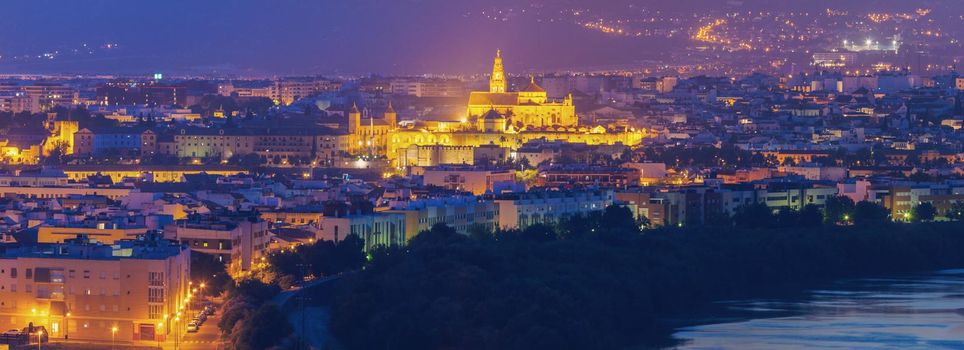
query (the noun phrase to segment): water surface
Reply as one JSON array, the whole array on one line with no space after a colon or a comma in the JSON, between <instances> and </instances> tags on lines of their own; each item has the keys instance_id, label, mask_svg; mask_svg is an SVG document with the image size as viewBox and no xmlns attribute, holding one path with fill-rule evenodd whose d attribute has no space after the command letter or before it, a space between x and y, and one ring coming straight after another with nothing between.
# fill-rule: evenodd
<instances>
[{"instance_id":1,"label":"water surface","mask_svg":"<svg viewBox=\"0 0 964 350\"><path fill-rule=\"evenodd\" d=\"M931 274L907 275L890 278L855 279L838 281L820 289L810 290L793 297L728 301L719 304L726 318L694 320L701 325L678 328L673 336L682 342L676 349L900 349L964 349L964 269L938 271Z\"/></svg>"}]
</instances>

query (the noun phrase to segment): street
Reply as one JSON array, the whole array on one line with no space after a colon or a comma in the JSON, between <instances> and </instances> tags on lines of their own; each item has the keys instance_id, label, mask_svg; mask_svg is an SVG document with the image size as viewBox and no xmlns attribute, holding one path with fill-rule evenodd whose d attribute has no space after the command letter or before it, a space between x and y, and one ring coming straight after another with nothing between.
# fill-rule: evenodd
<instances>
[{"instance_id":1,"label":"street","mask_svg":"<svg viewBox=\"0 0 964 350\"><path fill-rule=\"evenodd\" d=\"M207 350L224 348L220 341L220 332L217 326L220 320L221 314L218 312L213 315L209 316L200 328L198 332L194 333L187 333L186 328L181 330L181 338L176 349L202 349ZM165 349L174 349L172 341L165 345Z\"/></svg>"},{"instance_id":2,"label":"street","mask_svg":"<svg viewBox=\"0 0 964 350\"><path fill-rule=\"evenodd\" d=\"M179 342L175 343L174 338L172 333L168 341L160 343L160 347L166 350L170 349L201 350L224 349L224 345L220 343L219 332L217 325L220 320L220 313L208 317L206 322L201 326L198 332L194 333L186 333L186 327L181 330ZM140 350L157 349L158 345L148 342L140 343L136 345L128 342L117 342L113 344L109 342L75 341L66 342L56 339L51 342L43 344L42 349L69 350L84 350L107 349L113 348L119 350ZM36 345L31 345L26 348L32 349L36 349Z\"/></svg>"}]
</instances>

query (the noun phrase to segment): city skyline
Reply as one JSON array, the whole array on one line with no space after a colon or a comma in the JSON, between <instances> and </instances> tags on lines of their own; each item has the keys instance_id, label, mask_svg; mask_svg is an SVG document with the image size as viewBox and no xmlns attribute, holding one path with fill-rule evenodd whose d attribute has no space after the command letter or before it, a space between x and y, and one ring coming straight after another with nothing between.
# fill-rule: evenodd
<instances>
[{"instance_id":1,"label":"city skyline","mask_svg":"<svg viewBox=\"0 0 964 350\"><path fill-rule=\"evenodd\" d=\"M740 52L716 52L709 56L698 49L707 46L694 36L703 25L731 13L765 11L764 17L798 15L814 18L836 8L847 15L841 18L856 23L877 12L888 14L911 13L920 8L932 9L928 23L951 37L960 34L964 21L949 15L953 1L930 1L911 4L898 1L864 1L842 4L826 1L789 5L757 1L700 2L686 1L671 4L649 1L553 1L519 4L509 1L484 2L412 1L309 2L285 1L270 4L255 1L135 3L104 0L79 3L25 1L8 3L9 13L20 13L0 26L0 73L73 74L115 74L140 75L158 73L182 76L212 75L217 76L262 77L291 75L442 74L478 74L487 68L476 59L501 47L514 62L513 70L520 73L577 70L649 69L666 64L703 62L713 56L740 62ZM837 34L837 29L821 35L838 38L885 40L886 32L863 33L854 27ZM737 32L731 40L745 40L760 50L762 44ZM772 57L795 59L787 46L787 52L765 52ZM818 50L831 51L830 41L821 36ZM906 23L895 22L901 31L914 30ZM961 55L959 43L950 54L950 58ZM785 41L774 39L773 44L779 45Z\"/></svg>"},{"instance_id":2,"label":"city skyline","mask_svg":"<svg viewBox=\"0 0 964 350\"><path fill-rule=\"evenodd\" d=\"M25 349L430 349L504 350L579 349L801 349L805 348L964 349L964 297L964 74L964 11L959 0L774 1L770 0L487 0L229 1L9 0L0 5L0 331L0 348Z\"/></svg>"}]
</instances>

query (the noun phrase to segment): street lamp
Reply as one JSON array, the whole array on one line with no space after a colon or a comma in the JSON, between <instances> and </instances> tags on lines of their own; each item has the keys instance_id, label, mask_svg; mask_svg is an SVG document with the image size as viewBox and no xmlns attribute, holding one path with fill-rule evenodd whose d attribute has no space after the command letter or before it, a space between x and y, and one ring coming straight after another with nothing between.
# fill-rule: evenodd
<instances>
[{"instance_id":1,"label":"street lamp","mask_svg":"<svg viewBox=\"0 0 964 350\"><path fill-rule=\"evenodd\" d=\"M115 326L114 325L111 329L112 337L111 349L114 349L115 343L115 338L117 331L118 333L118 328Z\"/></svg>"},{"instance_id":2,"label":"street lamp","mask_svg":"<svg viewBox=\"0 0 964 350\"><path fill-rule=\"evenodd\" d=\"M39 330L37 331L38 339L38 350L41 350L42 348L42 337L44 333L43 330Z\"/></svg>"},{"instance_id":3,"label":"street lamp","mask_svg":"<svg viewBox=\"0 0 964 350\"><path fill-rule=\"evenodd\" d=\"M70 312L66 312L65 315L65 326L64 324L65 330L65 335L64 339L67 340L69 339L69 318L71 315L71 313Z\"/></svg>"},{"instance_id":4,"label":"street lamp","mask_svg":"<svg viewBox=\"0 0 964 350\"><path fill-rule=\"evenodd\" d=\"M178 349L179 343L180 323L180 312L178 312L174 320L175 322L175 349Z\"/></svg>"},{"instance_id":5,"label":"street lamp","mask_svg":"<svg viewBox=\"0 0 964 350\"><path fill-rule=\"evenodd\" d=\"M156 326L157 326L157 330L155 332L155 337L157 342L158 348L158 349L162 349L161 344L161 335L160 330L164 328L163 327L164 323L162 322L158 322Z\"/></svg>"}]
</instances>

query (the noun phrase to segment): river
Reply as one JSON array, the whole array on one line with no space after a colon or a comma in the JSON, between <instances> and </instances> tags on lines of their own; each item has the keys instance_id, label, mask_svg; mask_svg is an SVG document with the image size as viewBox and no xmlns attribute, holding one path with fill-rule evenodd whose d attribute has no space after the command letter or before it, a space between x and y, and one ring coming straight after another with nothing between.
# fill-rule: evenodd
<instances>
[{"instance_id":1,"label":"river","mask_svg":"<svg viewBox=\"0 0 964 350\"><path fill-rule=\"evenodd\" d=\"M743 350L768 349L964 349L964 268L924 274L904 275L896 277L840 280L818 289L808 290L792 297L725 301L717 304L720 313L711 318L703 318L690 323L700 325L677 328L673 336L681 342L673 349L739 349Z\"/></svg>"}]
</instances>

